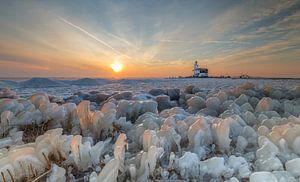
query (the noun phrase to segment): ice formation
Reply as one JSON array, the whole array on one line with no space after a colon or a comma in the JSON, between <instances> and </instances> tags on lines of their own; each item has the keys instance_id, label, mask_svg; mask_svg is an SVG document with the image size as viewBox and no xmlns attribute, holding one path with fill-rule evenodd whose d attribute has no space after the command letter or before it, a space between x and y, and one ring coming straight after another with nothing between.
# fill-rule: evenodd
<instances>
[{"instance_id":1,"label":"ice formation","mask_svg":"<svg viewBox=\"0 0 300 182\"><path fill-rule=\"evenodd\" d=\"M93 182L104 181L147 181L168 180L232 182L244 181L257 182L295 182L300 180L300 87L288 88L275 88L246 82L236 86L227 86L217 89L210 89L192 85L179 89L170 88L162 89L153 88L148 92L133 92L127 91L109 94L96 91L88 94L76 93L71 97L63 99L44 93L36 93L27 98L21 98L14 91L7 89L0 89L0 112L1 116L0 131L0 181L17 181L32 180L41 178L45 181L76 181L80 180ZM35 132L29 129L42 128L30 142L27 137Z\"/></svg>"}]
</instances>

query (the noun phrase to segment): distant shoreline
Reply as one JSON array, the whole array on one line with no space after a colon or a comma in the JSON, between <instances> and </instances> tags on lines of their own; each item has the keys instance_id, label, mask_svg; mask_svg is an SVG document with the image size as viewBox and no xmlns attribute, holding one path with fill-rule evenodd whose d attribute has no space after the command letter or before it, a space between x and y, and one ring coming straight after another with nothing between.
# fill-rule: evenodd
<instances>
[{"instance_id":1,"label":"distant shoreline","mask_svg":"<svg viewBox=\"0 0 300 182\"><path fill-rule=\"evenodd\" d=\"M278 80L300 80L300 78L296 78L290 77L292 78L284 77L251 77L247 78L233 77L206 77L202 78L194 77L171 77L166 79L209 79L213 78L224 79L243 79L245 80L249 79L247 80L256 79L263 79Z\"/></svg>"},{"instance_id":2,"label":"distant shoreline","mask_svg":"<svg viewBox=\"0 0 300 182\"><path fill-rule=\"evenodd\" d=\"M17 81L21 81L28 80L34 78L46 78L54 80L74 80L86 78L97 79L116 80L142 80L161 79L209 79L213 78L224 79L237 79L252 80L250 79L256 80L260 79L277 80L300 80L300 76L299 78L289 77L256 77L242 78L235 76L236 77L220 76L213 76L204 78L200 78L189 76L190 77L176 76L178 77L173 77L152 78L117 78L119 79L114 78L110 78L94 77L0 77L0 81L3 80Z\"/></svg>"}]
</instances>

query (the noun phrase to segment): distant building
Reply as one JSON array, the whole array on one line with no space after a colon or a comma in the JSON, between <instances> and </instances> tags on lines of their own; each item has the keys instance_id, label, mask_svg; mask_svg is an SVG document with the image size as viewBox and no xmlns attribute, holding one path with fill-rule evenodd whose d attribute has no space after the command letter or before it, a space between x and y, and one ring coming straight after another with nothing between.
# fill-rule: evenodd
<instances>
[{"instance_id":1,"label":"distant building","mask_svg":"<svg viewBox=\"0 0 300 182\"><path fill-rule=\"evenodd\" d=\"M197 61L195 61L194 68L194 73L193 77L206 78L208 77L208 69L206 68L199 68L198 65Z\"/></svg>"}]
</instances>

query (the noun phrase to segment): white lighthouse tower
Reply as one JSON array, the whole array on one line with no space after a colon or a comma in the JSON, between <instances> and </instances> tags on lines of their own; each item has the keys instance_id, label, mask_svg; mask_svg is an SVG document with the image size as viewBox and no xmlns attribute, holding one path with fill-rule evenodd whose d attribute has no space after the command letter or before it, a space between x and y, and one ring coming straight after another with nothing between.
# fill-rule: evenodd
<instances>
[{"instance_id":1,"label":"white lighthouse tower","mask_svg":"<svg viewBox=\"0 0 300 182\"><path fill-rule=\"evenodd\" d=\"M199 75L199 70L198 65L196 60L194 66L194 71L193 69L194 73L193 77L198 77Z\"/></svg>"},{"instance_id":2,"label":"white lighthouse tower","mask_svg":"<svg viewBox=\"0 0 300 182\"><path fill-rule=\"evenodd\" d=\"M199 68L198 65L197 61L195 61L194 66L194 70L193 70L194 72L193 77L207 78L208 76L208 69L206 68Z\"/></svg>"}]
</instances>

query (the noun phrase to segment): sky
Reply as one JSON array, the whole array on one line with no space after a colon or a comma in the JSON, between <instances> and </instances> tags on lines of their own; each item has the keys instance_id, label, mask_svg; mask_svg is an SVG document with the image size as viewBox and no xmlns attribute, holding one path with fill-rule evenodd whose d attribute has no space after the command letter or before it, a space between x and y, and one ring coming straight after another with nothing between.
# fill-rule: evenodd
<instances>
[{"instance_id":1,"label":"sky","mask_svg":"<svg viewBox=\"0 0 300 182\"><path fill-rule=\"evenodd\" d=\"M197 60L200 67L207 67L210 75L226 75L237 76L243 74L266 77L300 77L300 0L211 0L129 0L42 0L0 0L0 77L93 77L116 78L128 78L186 76L192 75L193 64ZM115 62L121 62L124 66L123 70L118 73L113 72L110 65Z\"/></svg>"}]
</instances>

